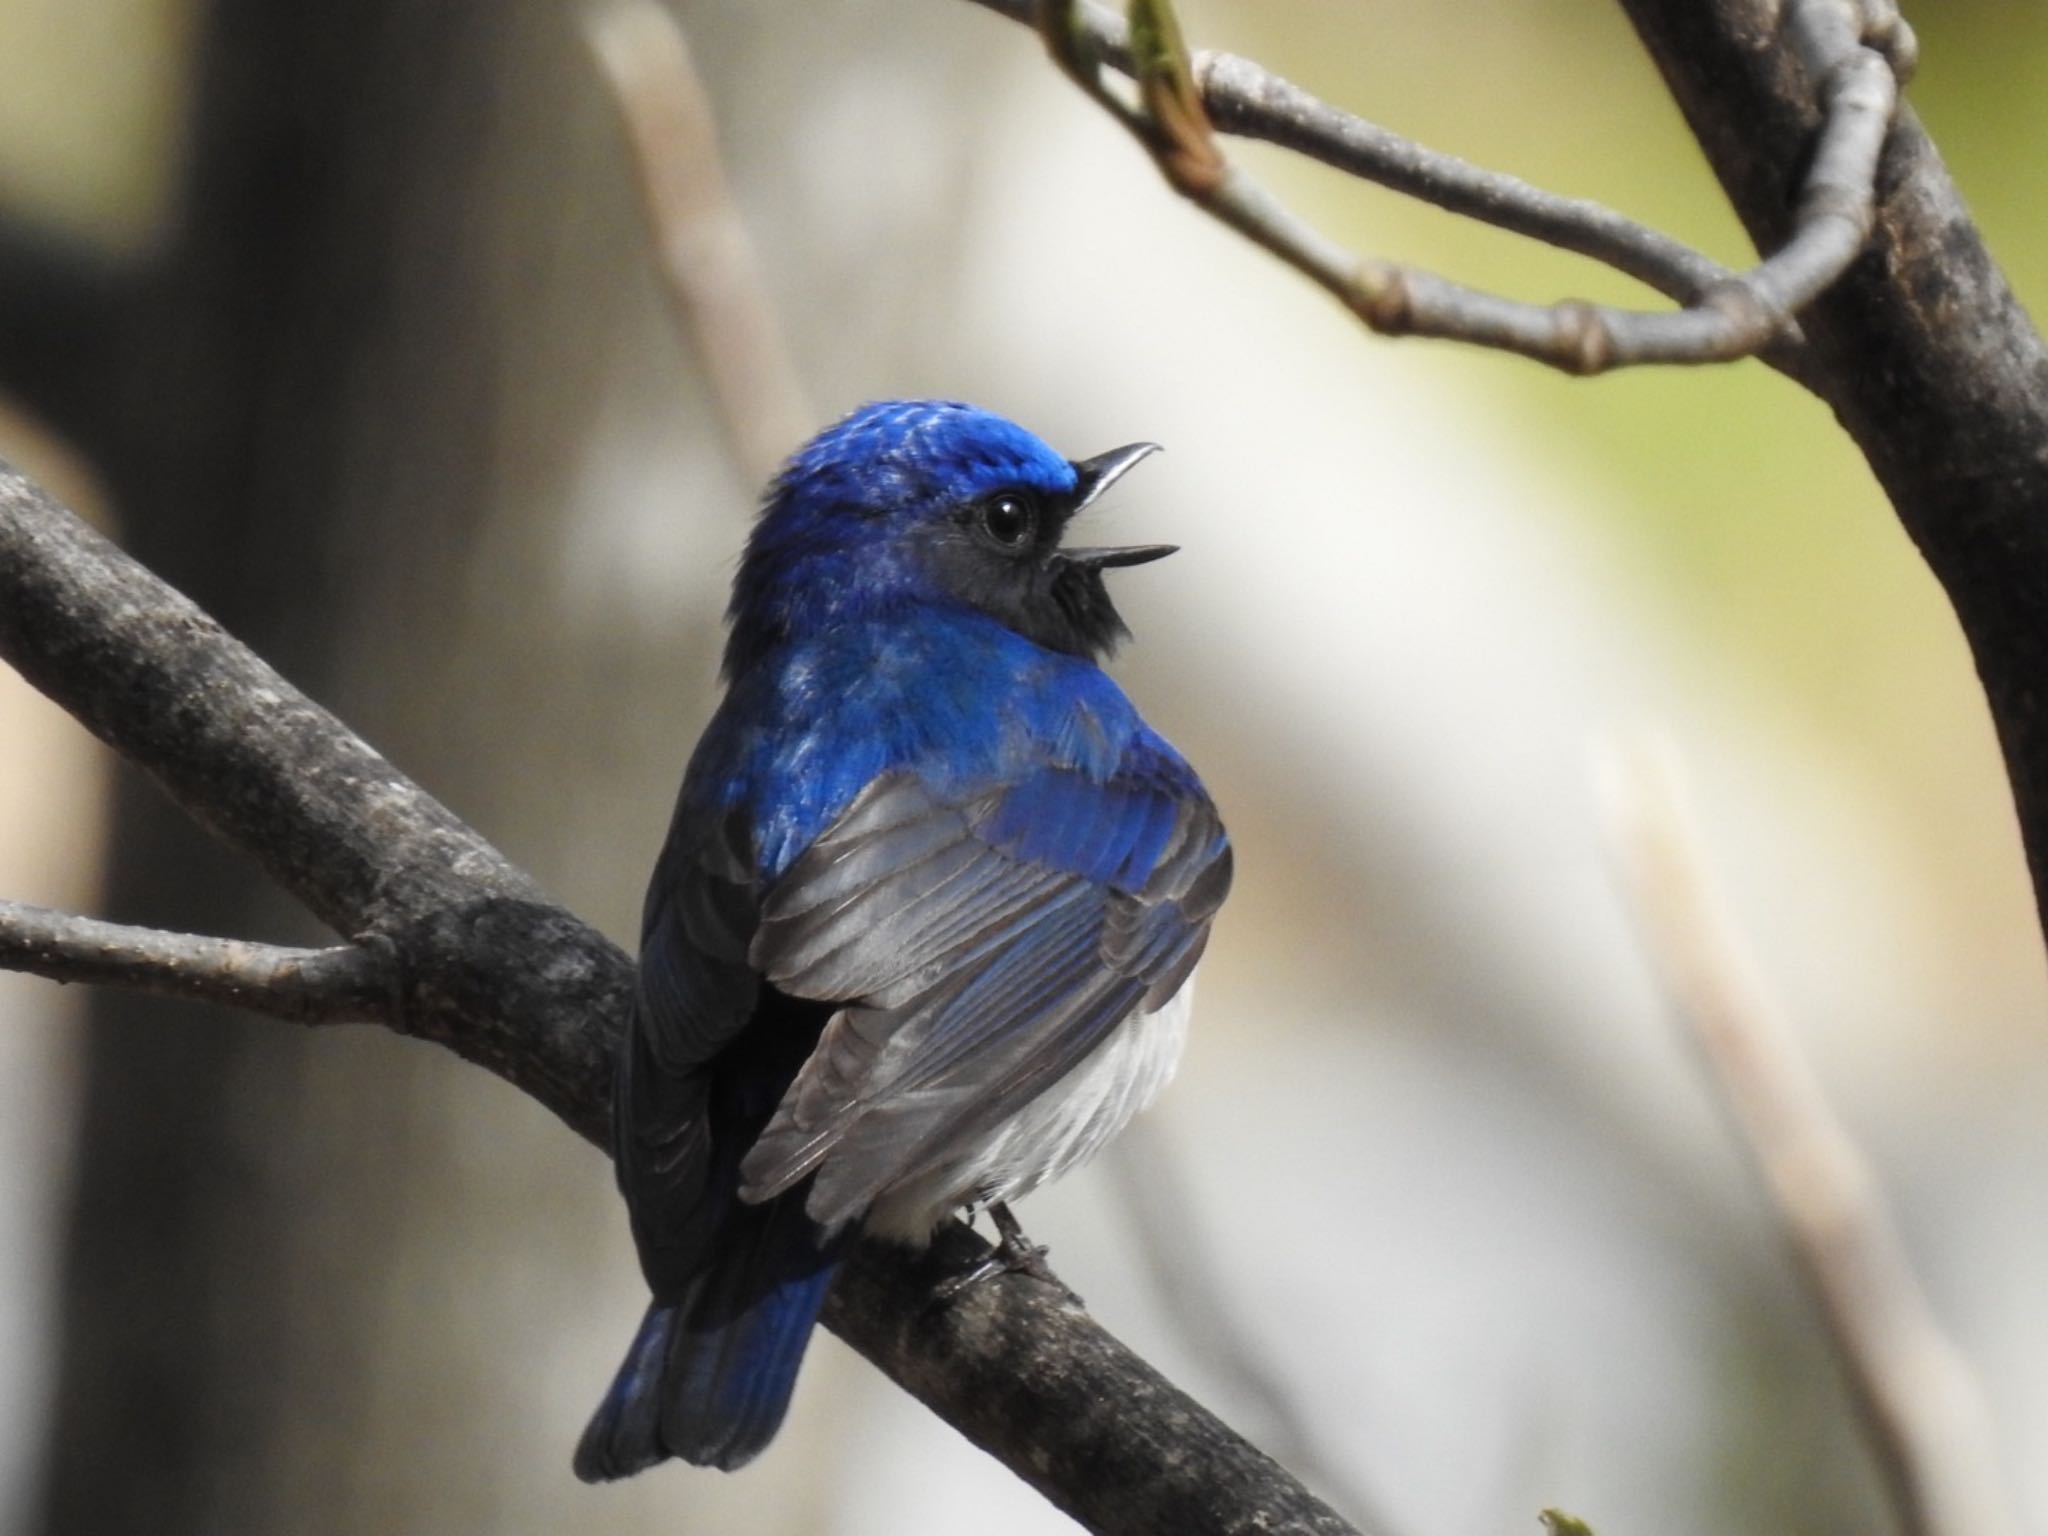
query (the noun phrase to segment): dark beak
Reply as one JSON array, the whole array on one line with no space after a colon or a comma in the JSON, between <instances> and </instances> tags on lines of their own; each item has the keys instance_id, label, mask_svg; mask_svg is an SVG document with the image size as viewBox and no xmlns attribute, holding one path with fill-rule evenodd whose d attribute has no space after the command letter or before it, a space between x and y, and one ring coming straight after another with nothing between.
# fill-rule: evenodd
<instances>
[{"instance_id":1,"label":"dark beak","mask_svg":"<svg viewBox=\"0 0 2048 1536\"><path fill-rule=\"evenodd\" d=\"M1063 550L1059 555L1069 564L1091 570L1139 565L1157 560L1177 552L1179 546L1168 544Z\"/></svg>"},{"instance_id":2,"label":"dark beak","mask_svg":"<svg viewBox=\"0 0 2048 1536\"><path fill-rule=\"evenodd\" d=\"M1072 464L1078 478L1072 510L1077 513L1092 503L1141 460L1160 449L1158 444L1140 441ZM1178 545L1146 545L1061 550L1061 557L1071 565L1091 570L1138 565L1154 561L1176 552Z\"/></svg>"},{"instance_id":3,"label":"dark beak","mask_svg":"<svg viewBox=\"0 0 2048 1536\"><path fill-rule=\"evenodd\" d=\"M1077 512L1088 506L1142 459L1154 452L1160 451L1159 445L1147 441L1120 447L1086 460L1073 462L1077 478L1072 511ZM1128 560L1111 563L1136 563Z\"/></svg>"}]
</instances>

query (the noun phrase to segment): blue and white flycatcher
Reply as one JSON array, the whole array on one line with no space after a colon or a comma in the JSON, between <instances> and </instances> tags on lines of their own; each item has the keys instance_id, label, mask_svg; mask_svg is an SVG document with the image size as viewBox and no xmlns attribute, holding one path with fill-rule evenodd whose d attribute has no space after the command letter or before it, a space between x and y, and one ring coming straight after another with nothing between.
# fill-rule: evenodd
<instances>
[{"instance_id":1,"label":"blue and white flycatcher","mask_svg":"<svg viewBox=\"0 0 2048 1536\"><path fill-rule=\"evenodd\" d=\"M632 1348L579 1445L575 1470L590 1481L626 1476L667 1457L736 1469L764 1448L783 1419L803 1352L841 1257L857 1232L921 1244L951 1212L1012 1200L1088 1158L1161 1091L1181 1054L1194 970L1231 879L1231 851L1218 814L1194 773L1097 664L1126 634L1102 573L1169 555L1173 547L1065 548L1068 522L1153 448L1141 443L1073 463L1009 420L959 403L916 401L867 405L802 447L771 486L735 580L723 667L726 695L694 752L645 902L636 1004L618 1064L613 1131L618 1174L652 1301Z\"/></svg>"}]
</instances>

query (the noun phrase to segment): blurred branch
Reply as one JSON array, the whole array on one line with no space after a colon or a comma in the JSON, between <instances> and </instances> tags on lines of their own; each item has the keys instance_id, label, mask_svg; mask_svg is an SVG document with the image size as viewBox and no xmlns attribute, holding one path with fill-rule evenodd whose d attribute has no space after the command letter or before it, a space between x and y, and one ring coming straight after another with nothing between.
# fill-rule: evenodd
<instances>
[{"instance_id":1,"label":"blurred branch","mask_svg":"<svg viewBox=\"0 0 2048 1536\"><path fill-rule=\"evenodd\" d=\"M1803 371L1785 338L1791 317L1844 271L1867 238L1875 198L1874 169L1897 101L1892 58L1909 59L1910 36L1894 18L1883 34L1894 55L1862 45L1862 17L1848 0L1791 0L1787 30L1819 85L1826 121L1801 195L1795 228L1781 249L1748 273L1729 276L1681 246L1589 203L1552 197L1417 149L1370 125L1357 124L1244 60L1202 63L1183 48L1169 0L1134 0L1128 31L1091 0L1050 0L1035 13L1050 54L1075 81L1141 142L1175 190L1321 285L1379 333L1429 335L1502 349L1581 375L1632 364L1725 362L1773 347L1773 361L1798 377ZM1209 96L1228 97L1226 123L1270 125L1259 136L1290 145L1342 146L1344 166L1405 191L1431 187L1430 201L1478 216L1509 208L1513 227L1577 250L1594 254L1682 296L1687 306L1673 313L1627 310L1575 300L1537 306L1477 290L1417 269L1353 255L1297 215L1220 152ZM1102 77L1105 63L1129 71L1139 86L1136 106L1125 102ZM1032 7L980 0L1019 19ZM1317 156L1340 164L1336 151Z\"/></svg>"},{"instance_id":2,"label":"blurred branch","mask_svg":"<svg viewBox=\"0 0 2048 1536\"><path fill-rule=\"evenodd\" d=\"M724 174L713 113L680 26L653 0L613 0L588 13L585 30L620 110L638 177L643 206L670 300L710 379L723 430L740 471L752 484L766 484L792 445L806 437L815 425L773 305L761 281L759 261Z\"/></svg>"},{"instance_id":3,"label":"blurred branch","mask_svg":"<svg viewBox=\"0 0 2048 1536\"><path fill-rule=\"evenodd\" d=\"M315 950L287 948L114 924L12 901L0 901L0 969L24 972L64 983L88 982L227 1006L287 1020L310 1023L391 1021L399 979L393 967L373 949L350 945Z\"/></svg>"},{"instance_id":4,"label":"blurred branch","mask_svg":"<svg viewBox=\"0 0 2048 1536\"><path fill-rule=\"evenodd\" d=\"M1934 1318L1881 1198L1874 1173L1831 1108L1799 1045L1740 945L1707 875L1669 752L1641 749L1615 761L1606 786L1611 833L1652 959L1678 1011L1695 1035L1733 1120L1761 1174L1778 1220L1821 1310L1907 1536L2016 1536L2019 1529L1994 1467L1989 1416L1967 1365Z\"/></svg>"},{"instance_id":5,"label":"blurred branch","mask_svg":"<svg viewBox=\"0 0 2048 1536\"><path fill-rule=\"evenodd\" d=\"M246 853L332 927L388 949L396 977L393 1026L444 1045L533 1095L593 1144L607 1141L612 1052L631 1005L633 965L613 944L549 900L500 853L183 598L102 539L18 473L0 464L0 656L107 743L153 776L189 813ZM864 1243L834 1288L825 1321L861 1353L1069 1514L1094 1530L1200 1536L1258 1532L1347 1533L1352 1529L1288 1475L1049 1288L1020 1277L998 1277L946 1307L933 1307L936 1285L989 1252L986 1243L952 1222L925 1255Z\"/></svg>"}]
</instances>

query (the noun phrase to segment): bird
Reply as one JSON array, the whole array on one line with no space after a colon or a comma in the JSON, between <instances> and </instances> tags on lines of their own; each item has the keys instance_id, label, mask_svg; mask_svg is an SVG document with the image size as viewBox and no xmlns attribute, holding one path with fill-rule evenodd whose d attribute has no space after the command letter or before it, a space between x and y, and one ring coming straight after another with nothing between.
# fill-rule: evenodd
<instances>
[{"instance_id":1,"label":"bird","mask_svg":"<svg viewBox=\"0 0 2048 1536\"><path fill-rule=\"evenodd\" d=\"M1069 547L1070 522L1157 446L1141 442L1073 462L1006 417L954 400L900 400L855 409L796 451L769 485L734 577L721 672L725 692L691 757L645 899L635 998L614 1071L613 1156L651 1303L577 1449L573 1468L587 1482L621 1479L668 1458L732 1471L762 1452L784 1419L804 1351L840 1262L860 1235L920 1246L949 1215L986 1207L998 1218L1003 1266L1032 1267L1007 1203L1089 1158L1162 1090L1182 1053L1195 969L1232 879L1232 846L1202 781L1099 665L1128 635L1103 576L1175 553L1175 546Z\"/></svg>"}]
</instances>

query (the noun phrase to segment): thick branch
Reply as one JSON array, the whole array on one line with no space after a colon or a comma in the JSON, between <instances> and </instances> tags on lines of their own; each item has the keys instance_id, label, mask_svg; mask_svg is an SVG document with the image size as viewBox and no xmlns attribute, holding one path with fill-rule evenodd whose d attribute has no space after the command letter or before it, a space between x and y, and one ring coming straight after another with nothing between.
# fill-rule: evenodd
<instances>
[{"instance_id":1,"label":"thick branch","mask_svg":"<svg viewBox=\"0 0 2048 1536\"><path fill-rule=\"evenodd\" d=\"M95 983L221 1005L301 1023L392 1022L397 1016L398 972L375 947L347 945L318 950L287 948L114 924L16 902L0 901L0 969L21 971L65 983Z\"/></svg>"},{"instance_id":2,"label":"thick branch","mask_svg":"<svg viewBox=\"0 0 2048 1536\"><path fill-rule=\"evenodd\" d=\"M196 608L67 513L12 469L0 464L0 655L114 749L143 767L193 816L246 853L341 935L376 935L396 948L404 974L402 1029L434 1039L505 1076L593 1139L603 1139L612 1034L624 1018L630 963L623 954L552 903L498 852Z\"/></svg>"},{"instance_id":3,"label":"thick branch","mask_svg":"<svg viewBox=\"0 0 2048 1536\"><path fill-rule=\"evenodd\" d=\"M934 1288L978 1261L988 1247L957 1223L948 1225L924 1257L907 1262L898 1251L867 1244L835 1283L826 1321L910 1391L1091 1531L1251 1536L1255 1533L1346 1533L1354 1529L1273 1463L1099 1327L1058 1288L1018 1277L972 1287L949 1306L932 1306Z\"/></svg>"},{"instance_id":4,"label":"thick branch","mask_svg":"<svg viewBox=\"0 0 2048 1536\"><path fill-rule=\"evenodd\" d=\"M187 810L246 852L341 932L370 934L396 957L399 1025L481 1063L547 1105L591 1142L606 1143L611 1052L630 1006L632 965L616 947L546 898L492 847L177 594L98 537L12 469L0 464L0 654L107 742L156 777ZM976 1288L961 1306L934 1309L934 1282L987 1247L956 1224L921 1262L887 1246L864 1246L836 1288L825 1321L877 1366L1095 1531L1132 1533L1345 1532L1351 1529L1280 1469L1046 1286L1012 1275Z\"/></svg>"},{"instance_id":5,"label":"thick branch","mask_svg":"<svg viewBox=\"0 0 2048 1536\"><path fill-rule=\"evenodd\" d=\"M1616 845L1653 958L1680 1013L1692 1028L1730 1114L1762 1176L1782 1230L1815 1295L1907 1536L2017 1536L2018 1525L1993 1463L1990 1419L1970 1369L1935 1319L1883 1202L1874 1172L1833 1111L1796 1040L1739 943L1711 883L1677 790L1675 766L1664 753L1641 753L1619 763L1608 787Z\"/></svg>"},{"instance_id":6,"label":"thick branch","mask_svg":"<svg viewBox=\"0 0 2048 1536\"><path fill-rule=\"evenodd\" d=\"M1885 150L1873 236L1847 275L1803 314L1817 389L1855 439L1955 609L1985 688L2016 800L2038 906L2048 922L2048 527L2048 353L1988 251L1939 155L1910 110L1901 111ZM1782 238L1817 123L1811 83L1795 52L1775 45L1776 0L1622 0L1757 243L1766 248Z\"/></svg>"}]
</instances>

